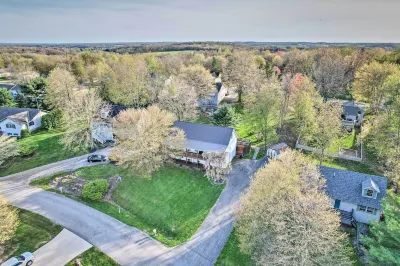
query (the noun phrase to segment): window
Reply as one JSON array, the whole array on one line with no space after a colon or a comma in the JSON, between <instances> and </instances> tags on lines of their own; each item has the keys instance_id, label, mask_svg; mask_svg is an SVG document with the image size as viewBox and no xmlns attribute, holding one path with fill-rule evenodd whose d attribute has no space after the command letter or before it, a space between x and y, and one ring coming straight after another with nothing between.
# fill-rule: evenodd
<instances>
[{"instance_id":1,"label":"window","mask_svg":"<svg viewBox=\"0 0 400 266\"><path fill-rule=\"evenodd\" d=\"M365 212L366 210L366 206L360 205L358 205L357 208L358 212L359 211Z\"/></svg>"},{"instance_id":2,"label":"window","mask_svg":"<svg viewBox=\"0 0 400 266\"><path fill-rule=\"evenodd\" d=\"M12 136L12 133L9 133L6 135L11 136Z\"/></svg>"},{"instance_id":3,"label":"window","mask_svg":"<svg viewBox=\"0 0 400 266\"><path fill-rule=\"evenodd\" d=\"M9 123L7 123L6 126L6 128L11 128L15 129L16 128L15 124Z\"/></svg>"},{"instance_id":4,"label":"window","mask_svg":"<svg viewBox=\"0 0 400 266\"><path fill-rule=\"evenodd\" d=\"M29 126L33 126L34 125L34 121L30 121L32 122L29 122Z\"/></svg>"},{"instance_id":5,"label":"window","mask_svg":"<svg viewBox=\"0 0 400 266\"><path fill-rule=\"evenodd\" d=\"M15 136L18 136L18 134L16 133L12 134Z\"/></svg>"},{"instance_id":6,"label":"window","mask_svg":"<svg viewBox=\"0 0 400 266\"><path fill-rule=\"evenodd\" d=\"M358 205L357 207L357 211L364 212L371 214L376 215L377 209L372 207L367 207L362 205Z\"/></svg>"},{"instance_id":7,"label":"window","mask_svg":"<svg viewBox=\"0 0 400 266\"><path fill-rule=\"evenodd\" d=\"M366 213L367 211L367 213L375 215L376 213L376 209L371 207L367 207Z\"/></svg>"},{"instance_id":8,"label":"window","mask_svg":"<svg viewBox=\"0 0 400 266\"><path fill-rule=\"evenodd\" d=\"M372 197L374 193L374 191L370 189L367 189L366 192L366 196L368 197Z\"/></svg>"}]
</instances>

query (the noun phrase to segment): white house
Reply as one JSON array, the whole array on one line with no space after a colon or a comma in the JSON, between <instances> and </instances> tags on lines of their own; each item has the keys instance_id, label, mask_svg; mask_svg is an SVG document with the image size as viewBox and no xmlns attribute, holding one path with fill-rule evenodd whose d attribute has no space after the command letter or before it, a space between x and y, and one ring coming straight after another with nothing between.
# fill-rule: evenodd
<instances>
[{"instance_id":1,"label":"white house","mask_svg":"<svg viewBox=\"0 0 400 266\"><path fill-rule=\"evenodd\" d=\"M225 163L228 165L236 155L237 135L234 129L229 127L214 126L212 125L191 123L189 122L175 121L174 126L184 131L186 136L185 153L181 156L178 157L174 156L175 159L203 165L206 163L201 155L205 152L214 151L223 151L226 155Z\"/></svg>"},{"instance_id":2,"label":"white house","mask_svg":"<svg viewBox=\"0 0 400 266\"><path fill-rule=\"evenodd\" d=\"M382 213L381 202L386 195L387 183L387 179L383 177L370 175L354 172L326 167L320 167L321 174L323 175L326 180L326 190L332 202L332 206L340 211L343 224L351 224L351 220L354 219L355 221L368 224L371 221L379 221Z\"/></svg>"},{"instance_id":3,"label":"white house","mask_svg":"<svg viewBox=\"0 0 400 266\"><path fill-rule=\"evenodd\" d=\"M356 102L352 101L353 102L344 102L342 106L343 108L342 123L344 127L350 129L348 130L352 130L355 126L359 126L362 124L365 111L365 106Z\"/></svg>"},{"instance_id":4,"label":"white house","mask_svg":"<svg viewBox=\"0 0 400 266\"><path fill-rule=\"evenodd\" d=\"M21 136L21 130L25 129L29 129L31 131L38 130L41 126L41 119L46 113L37 109L27 108L2 107L0 108L0 134L4 134L10 136L14 136L18 137Z\"/></svg>"},{"instance_id":5,"label":"white house","mask_svg":"<svg viewBox=\"0 0 400 266\"><path fill-rule=\"evenodd\" d=\"M224 99L228 92L228 89L224 85L222 82L220 77L219 77L215 79L215 82L216 90L211 93L207 96L199 100L199 104L201 107L214 106L214 107L218 106L223 99Z\"/></svg>"},{"instance_id":6,"label":"white house","mask_svg":"<svg viewBox=\"0 0 400 266\"><path fill-rule=\"evenodd\" d=\"M128 108L124 106L118 106L114 105L109 109L105 109L100 111L100 115L99 119L92 124L92 138L98 142L103 144L107 141L113 140L114 138L113 130L112 125L112 118L116 116L122 111L126 110Z\"/></svg>"}]
</instances>

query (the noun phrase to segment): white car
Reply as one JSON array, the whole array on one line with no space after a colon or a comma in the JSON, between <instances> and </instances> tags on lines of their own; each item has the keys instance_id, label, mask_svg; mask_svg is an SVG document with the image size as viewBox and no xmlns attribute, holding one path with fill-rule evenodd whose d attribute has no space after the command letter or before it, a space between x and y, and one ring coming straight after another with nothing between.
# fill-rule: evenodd
<instances>
[{"instance_id":1,"label":"white car","mask_svg":"<svg viewBox=\"0 0 400 266\"><path fill-rule=\"evenodd\" d=\"M33 264L34 257L32 253L28 252L26 252L18 256L11 258L0 265L1 266L29 266Z\"/></svg>"}]
</instances>

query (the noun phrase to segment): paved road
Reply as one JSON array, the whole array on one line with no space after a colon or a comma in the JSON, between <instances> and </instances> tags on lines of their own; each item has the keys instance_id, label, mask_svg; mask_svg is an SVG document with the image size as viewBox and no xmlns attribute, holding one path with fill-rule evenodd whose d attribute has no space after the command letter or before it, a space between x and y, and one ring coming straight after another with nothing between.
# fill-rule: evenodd
<instances>
[{"instance_id":1,"label":"paved road","mask_svg":"<svg viewBox=\"0 0 400 266\"><path fill-rule=\"evenodd\" d=\"M76 169L88 165L86 155L55 163L3 178L0 178L0 192L15 206L38 213L65 227L95 246L122 265L211 265L215 262L231 232L233 225L233 211L238 202L239 196L249 184L249 177L265 162L261 161L242 160L235 164L229 178L228 183L217 202L195 235L187 242L173 248L168 248L145 233L133 227L128 226L109 216L78 202L58 194L45 191L27 185L29 180L57 172ZM100 153L108 154L110 150L104 150Z\"/></svg>"},{"instance_id":2,"label":"paved road","mask_svg":"<svg viewBox=\"0 0 400 266\"><path fill-rule=\"evenodd\" d=\"M34 264L36 266L45 266L49 265L54 266L63 266L76 257L87 250L93 246L86 241L64 228L58 235L49 242L37 250L33 253L35 257Z\"/></svg>"}]
</instances>

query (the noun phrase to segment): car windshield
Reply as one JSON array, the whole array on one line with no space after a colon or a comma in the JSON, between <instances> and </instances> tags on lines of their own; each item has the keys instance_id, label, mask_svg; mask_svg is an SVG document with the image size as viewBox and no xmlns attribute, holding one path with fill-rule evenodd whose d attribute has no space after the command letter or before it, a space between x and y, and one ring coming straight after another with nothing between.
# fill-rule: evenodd
<instances>
[{"instance_id":1,"label":"car windshield","mask_svg":"<svg viewBox=\"0 0 400 266\"><path fill-rule=\"evenodd\" d=\"M25 259L25 257L21 255L20 255L16 257L18 260L19 261L24 261Z\"/></svg>"}]
</instances>

